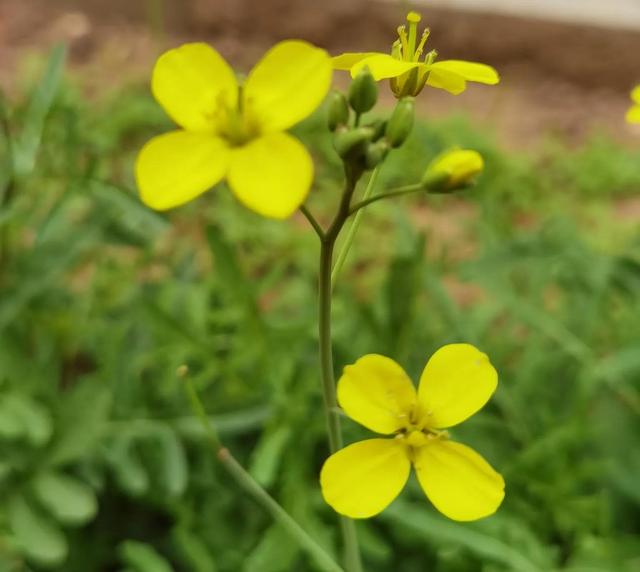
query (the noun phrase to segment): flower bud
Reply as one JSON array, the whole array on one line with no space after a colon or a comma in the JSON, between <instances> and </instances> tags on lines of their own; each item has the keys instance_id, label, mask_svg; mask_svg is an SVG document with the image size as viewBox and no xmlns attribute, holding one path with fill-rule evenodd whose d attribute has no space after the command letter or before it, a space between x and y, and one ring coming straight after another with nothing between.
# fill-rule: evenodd
<instances>
[{"instance_id":1,"label":"flower bud","mask_svg":"<svg viewBox=\"0 0 640 572\"><path fill-rule=\"evenodd\" d=\"M422 179L422 183L428 192L435 193L446 193L467 188L482 171L484 166L483 157L477 151L455 149L444 153L434 159L428 167Z\"/></svg>"},{"instance_id":2,"label":"flower bud","mask_svg":"<svg viewBox=\"0 0 640 572\"><path fill-rule=\"evenodd\" d=\"M346 125L348 123L350 111L347 101L344 95L337 91L333 91L329 94L328 103L328 126L331 131L335 131L338 127Z\"/></svg>"},{"instance_id":3,"label":"flower bud","mask_svg":"<svg viewBox=\"0 0 640 572\"><path fill-rule=\"evenodd\" d=\"M370 142L374 131L369 127L360 127L349 130L344 130L337 132L334 141L334 146L339 156L343 158L365 152L366 145Z\"/></svg>"},{"instance_id":4,"label":"flower bud","mask_svg":"<svg viewBox=\"0 0 640 572\"><path fill-rule=\"evenodd\" d=\"M368 169L373 169L381 163L386 157L390 149L389 143L385 140L381 140L369 145L366 150L365 157L365 164Z\"/></svg>"},{"instance_id":5,"label":"flower bud","mask_svg":"<svg viewBox=\"0 0 640 572\"><path fill-rule=\"evenodd\" d=\"M377 141L384 136L386 131L387 121L382 119L378 119L367 125L372 128L374 133L373 134L372 141Z\"/></svg>"},{"instance_id":6,"label":"flower bud","mask_svg":"<svg viewBox=\"0 0 640 572\"><path fill-rule=\"evenodd\" d=\"M348 95L348 102L352 109L357 113L363 113L367 112L373 108L377 101L378 95L378 88L376 82L368 68L363 68L356 76L353 80L349 88Z\"/></svg>"},{"instance_id":7,"label":"flower bud","mask_svg":"<svg viewBox=\"0 0 640 572\"><path fill-rule=\"evenodd\" d=\"M401 146L410 134L414 124L415 106L413 98L408 97L400 100L397 104L387 124L385 136L392 148Z\"/></svg>"}]
</instances>

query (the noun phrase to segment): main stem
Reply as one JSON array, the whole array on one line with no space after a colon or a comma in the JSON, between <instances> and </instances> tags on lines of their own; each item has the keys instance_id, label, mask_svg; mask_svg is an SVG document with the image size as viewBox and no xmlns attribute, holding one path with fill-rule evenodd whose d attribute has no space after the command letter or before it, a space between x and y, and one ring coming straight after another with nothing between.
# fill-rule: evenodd
<instances>
[{"instance_id":1,"label":"main stem","mask_svg":"<svg viewBox=\"0 0 640 572\"><path fill-rule=\"evenodd\" d=\"M331 332L332 285L331 278L334 246L338 236L349 214L349 208L357 179L351 173L347 171L347 182L338 213L330 227L321 239L319 279L319 348L324 404L327 421L330 451L335 454L343 445L340 422L340 416L337 403L332 349ZM340 522L345 554L345 567L348 572L362 572L362 567L356 529L354 521L341 515Z\"/></svg>"}]
</instances>

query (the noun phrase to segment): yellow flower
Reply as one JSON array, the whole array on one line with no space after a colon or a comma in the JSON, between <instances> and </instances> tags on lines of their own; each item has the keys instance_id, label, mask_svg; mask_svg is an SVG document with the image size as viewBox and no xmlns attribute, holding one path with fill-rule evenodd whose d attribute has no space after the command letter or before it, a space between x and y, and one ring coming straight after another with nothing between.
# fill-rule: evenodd
<instances>
[{"instance_id":1,"label":"yellow flower","mask_svg":"<svg viewBox=\"0 0 640 572\"><path fill-rule=\"evenodd\" d=\"M391 55L376 52L346 53L332 59L334 68L340 70L349 70L353 78L364 67L368 67L376 81L390 78L392 91L398 98L418 95L426 85L445 90L453 94L461 94L466 88L467 81L477 82L492 85L499 83L499 76L494 68L483 64L457 60L436 61L437 51L431 50L420 62L429 34L429 29L425 30L417 47L417 26L421 19L420 15L415 12L411 12L406 16L409 29L408 34L404 25L398 28L399 39L394 42Z\"/></svg>"},{"instance_id":2,"label":"yellow flower","mask_svg":"<svg viewBox=\"0 0 640 572\"><path fill-rule=\"evenodd\" d=\"M628 111L626 117L627 122L632 123L640 123L640 84L632 91L631 96L632 101L633 100L634 104Z\"/></svg>"},{"instance_id":3,"label":"yellow flower","mask_svg":"<svg viewBox=\"0 0 640 572\"><path fill-rule=\"evenodd\" d=\"M454 149L446 152L435 158L428 167L422 181L437 180L441 180L442 191L455 190L468 186L482 171L484 167L484 162L482 157L477 151L462 149Z\"/></svg>"},{"instance_id":4,"label":"yellow flower","mask_svg":"<svg viewBox=\"0 0 640 572\"><path fill-rule=\"evenodd\" d=\"M324 498L337 512L352 518L368 518L381 512L398 496L408 479L411 465L415 468L422 489L436 508L449 518L459 521L471 521L493 514L502 502L504 495L504 479L477 453L469 447L450 440L444 429L459 424L483 407L497 387L497 374L486 355L469 344L451 344L440 348L429 360L422 374L417 392L404 370L390 358L374 354L366 355L347 367L338 383L338 400L347 415L370 430L395 437L370 439L352 444L332 455L324 464L320 478Z\"/></svg>"},{"instance_id":5,"label":"yellow flower","mask_svg":"<svg viewBox=\"0 0 640 572\"><path fill-rule=\"evenodd\" d=\"M313 163L307 150L300 142L284 131L311 114L323 100L330 86L332 70L329 56L325 51L302 41L288 40L276 45L268 51L240 86L232 69L216 50L203 43L186 44L161 55L153 69L152 90L155 98L181 129L153 138L141 150L136 163L136 177L142 200L153 209L163 210L178 206L192 200L226 178L233 193L247 207L264 216L280 219L290 216L306 199L313 177Z\"/></svg>"}]
</instances>

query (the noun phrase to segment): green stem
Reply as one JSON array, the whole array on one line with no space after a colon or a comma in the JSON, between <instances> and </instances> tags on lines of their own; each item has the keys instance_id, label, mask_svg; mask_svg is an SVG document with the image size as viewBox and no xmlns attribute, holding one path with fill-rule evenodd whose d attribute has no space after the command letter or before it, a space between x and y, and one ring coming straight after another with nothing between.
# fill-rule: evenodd
<instances>
[{"instance_id":1,"label":"green stem","mask_svg":"<svg viewBox=\"0 0 640 572\"><path fill-rule=\"evenodd\" d=\"M293 540L315 560L321 568L327 572L345 572L310 535L265 491L237 461L232 455L229 450L222 445L215 429L206 413L202 403L186 371L183 378L192 408L202 424L216 456L227 471L245 491L249 493L271 516L285 530L289 533Z\"/></svg>"},{"instance_id":2,"label":"green stem","mask_svg":"<svg viewBox=\"0 0 640 572\"><path fill-rule=\"evenodd\" d=\"M305 217L311 225L321 241L324 239L324 231L321 226L317 220L305 205L300 206L300 210Z\"/></svg>"},{"instance_id":3,"label":"green stem","mask_svg":"<svg viewBox=\"0 0 640 572\"><path fill-rule=\"evenodd\" d=\"M8 171L7 183L0 196L0 212L10 207L14 197L16 184L14 170L13 145L8 116L5 103L4 94L0 93L0 127L6 140L7 156L7 165L5 167ZM5 224L0 230L0 286L4 282L6 272L9 262L10 253L9 240L9 233L8 226Z\"/></svg>"},{"instance_id":4,"label":"green stem","mask_svg":"<svg viewBox=\"0 0 640 572\"><path fill-rule=\"evenodd\" d=\"M423 183L418 183L397 188L391 191L374 196L355 204L349 211L349 215L356 213L356 218L359 213L358 211L371 204L380 200L411 194L416 192L425 191L425 187Z\"/></svg>"},{"instance_id":5,"label":"green stem","mask_svg":"<svg viewBox=\"0 0 640 572\"><path fill-rule=\"evenodd\" d=\"M334 288L339 274L343 267L350 249L355 238L363 213L358 211L348 231L334 264L331 276L331 287ZM370 177L362 199L367 201L372 193L380 171L380 166L375 168Z\"/></svg>"},{"instance_id":6,"label":"green stem","mask_svg":"<svg viewBox=\"0 0 640 572\"><path fill-rule=\"evenodd\" d=\"M340 413L337 405L331 335L332 282L331 277L334 247L337 238L349 214L349 208L357 180L351 173L347 171L347 182L338 212L331 225L321 241L319 279L319 347L324 406L328 429L330 451L335 454L343 445L340 422ZM341 515L340 522L345 554L345 566L348 572L362 572L362 568L356 528L354 521Z\"/></svg>"}]
</instances>

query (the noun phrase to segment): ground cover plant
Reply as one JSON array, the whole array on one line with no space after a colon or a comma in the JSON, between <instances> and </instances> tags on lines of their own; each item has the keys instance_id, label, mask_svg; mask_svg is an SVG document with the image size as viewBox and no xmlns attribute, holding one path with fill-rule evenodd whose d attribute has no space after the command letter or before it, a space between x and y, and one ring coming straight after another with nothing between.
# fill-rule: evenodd
<instances>
[{"instance_id":1,"label":"ground cover plant","mask_svg":"<svg viewBox=\"0 0 640 572\"><path fill-rule=\"evenodd\" d=\"M143 86L125 86L97 99L85 99L70 79L62 80L64 52L58 49L26 92L3 98L3 187L0 319L0 555L7 570L197 570L313 570L315 565L219 466L183 391L184 364L222 438L250 473L333 555L337 550L335 516L322 500L316 479L326 456L324 420L319 414L315 308L317 242L302 216L281 225L239 208L229 193L219 193L165 216L146 209L136 197L130 165L143 142L171 126ZM470 525L448 521L426 504L416 481L379 519L358 523L365 569L464 571L633 570L638 566L638 434L640 269L637 228L620 216L640 184L640 163L635 155L599 138L574 151L551 141L531 158L499 148L485 130L458 117L417 124L408 142L386 160L377 184L398 187L420 178L426 161L454 144L478 150L485 158L485 170L476 187L457 197L416 196L369 207L336 291L334 314L335 362L345 365L372 351L393 357L417 379L427 356L445 343L463 340L482 346L500 373L500 387L488 407L456 430L456 438L487 454L504 475L509 490L499 514ZM322 221L329 218L340 191L340 163L326 128L325 107L294 130L318 161L318 184L310 203ZM344 423L345 439L350 443L369 436L354 424Z\"/></svg>"}]
</instances>

